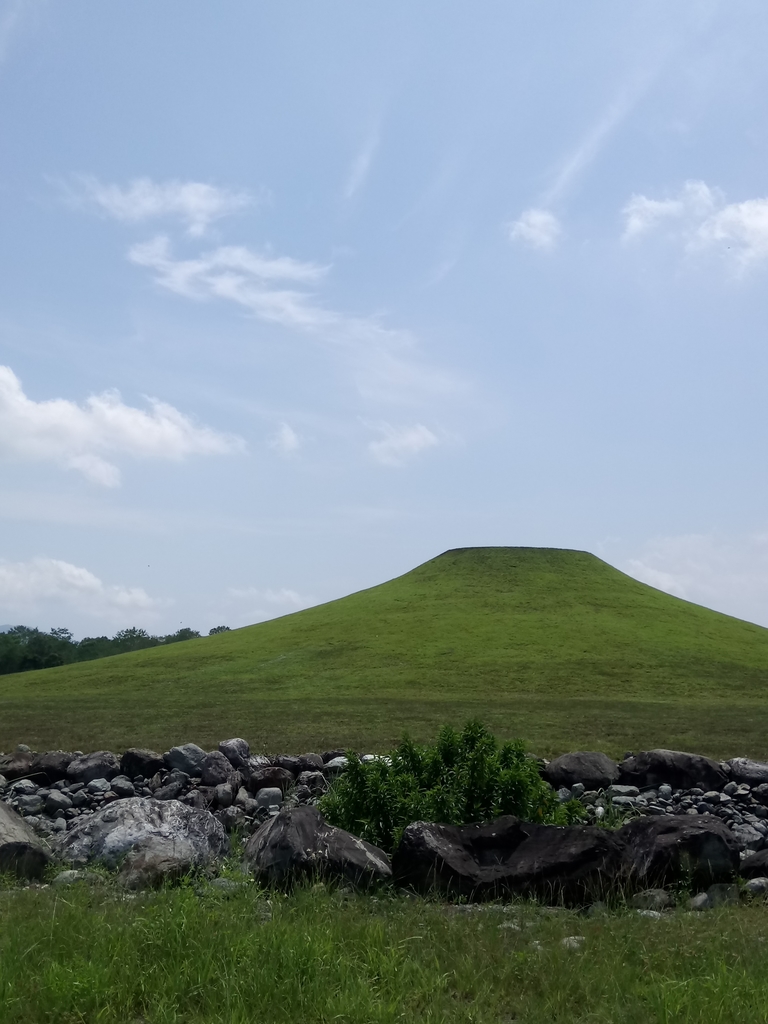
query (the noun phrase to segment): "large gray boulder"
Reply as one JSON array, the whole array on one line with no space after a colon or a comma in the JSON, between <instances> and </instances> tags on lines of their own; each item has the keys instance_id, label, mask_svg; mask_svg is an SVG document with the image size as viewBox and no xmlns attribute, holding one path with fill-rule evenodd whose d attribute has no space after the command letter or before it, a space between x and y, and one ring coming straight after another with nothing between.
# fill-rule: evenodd
<instances>
[{"instance_id":1,"label":"large gray boulder","mask_svg":"<svg viewBox=\"0 0 768 1024\"><path fill-rule=\"evenodd\" d=\"M581 751L561 755L552 760L543 772L544 778L556 789L563 787L571 788L575 783L583 783L587 790L595 790L606 789L619 780L619 765L602 752L585 752Z\"/></svg>"},{"instance_id":2,"label":"large gray boulder","mask_svg":"<svg viewBox=\"0 0 768 1024\"><path fill-rule=\"evenodd\" d=\"M645 889L678 881L690 881L701 888L717 882L730 882L739 870L739 846L736 839L720 819L712 815L706 814L697 816L681 815L668 815L638 818L623 826L616 835L624 844L625 873L632 884Z\"/></svg>"},{"instance_id":3,"label":"large gray boulder","mask_svg":"<svg viewBox=\"0 0 768 1024\"><path fill-rule=\"evenodd\" d=\"M159 771L164 768L163 756L158 752L144 748L129 748L122 755L120 762L121 773L131 779L139 777L150 779Z\"/></svg>"},{"instance_id":4,"label":"large gray boulder","mask_svg":"<svg viewBox=\"0 0 768 1024\"><path fill-rule=\"evenodd\" d=\"M234 778L236 771L228 758L219 750L206 753L201 766L201 783L205 786L216 786L227 782Z\"/></svg>"},{"instance_id":5,"label":"large gray boulder","mask_svg":"<svg viewBox=\"0 0 768 1024\"><path fill-rule=\"evenodd\" d=\"M768 763L761 762L746 758L733 758L727 762L731 775L731 780L740 784L745 783L753 787L768 783Z\"/></svg>"},{"instance_id":6,"label":"large gray boulder","mask_svg":"<svg viewBox=\"0 0 768 1024\"><path fill-rule=\"evenodd\" d=\"M620 765L620 781L622 785L632 785L642 789L667 784L674 789L689 789L700 786L704 791L721 790L729 780L719 763L702 755L664 749L656 749L629 756Z\"/></svg>"},{"instance_id":7,"label":"large gray boulder","mask_svg":"<svg viewBox=\"0 0 768 1024\"><path fill-rule=\"evenodd\" d=\"M389 858L382 850L340 829L329 825L315 807L301 806L293 808L285 808L262 825L251 837L246 846L244 857L245 865L257 879L273 884L289 885L301 878L319 876L347 880L357 884L366 884L388 880L392 874Z\"/></svg>"},{"instance_id":8,"label":"large gray boulder","mask_svg":"<svg viewBox=\"0 0 768 1024\"><path fill-rule=\"evenodd\" d=\"M5 872L12 873L23 878L38 879L43 875L45 868L51 859L49 853L27 823L13 810L7 804L0 802L0 873Z\"/></svg>"},{"instance_id":9,"label":"large gray boulder","mask_svg":"<svg viewBox=\"0 0 768 1024\"><path fill-rule=\"evenodd\" d=\"M120 763L116 755L109 751L98 751L78 757L71 761L67 769L67 777L71 782L86 784L96 779L105 779L110 780L120 774Z\"/></svg>"},{"instance_id":10,"label":"large gray boulder","mask_svg":"<svg viewBox=\"0 0 768 1024\"><path fill-rule=\"evenodd\" d=\"M239 769L247 765L250 755L250 747L247 741L239 737L226 740L220 742L217 749L226 757L234 768Z\"/></svg>"},{"instance_id":11,"label":"large gray boulder","mask_svg":"<svg viewBox=\"0 0 768 1024\"><path fill-rule=\"evenodd\" d=\"M192 777L197 777L201 775L203 763L207 753L194 743L187 743L182 745L173 747L163 755L166 767L170 770L179 770Z\"/></svg>"},{"instance_id":12,"label":"large gray boulder","mask_svg":"<svg viewBox=\"0 0 768 1024\"><path fill-rule=\"evenodd\" d=\"M162 801L135 797L114 802L91 816L76 821L59 845L60 860L77 867L99 862L112 869L121 866L121 880L130 887L142 887L184 875L190 872L216 868L229 851L229 841L221 823L209 811L189 807L175 800Z\"/></svg>"},{"instance_id":13,"label":"large gray boulder","mask_svg":"<svg viewBox=\"0 0 768 1024\"><path fill-rule=\"evenodd\" d=\"M623 848L613 832L589 826L562 827L529 823L512 816L505 816L489 823L456 826L417 822L407 826L392 859L395 880L423 890L435 888L447 893L475 898L495 897L511 893L538 897L547 900L571 902L591 901L611 889L621 875Z\"/></svg>"}]
</instances>

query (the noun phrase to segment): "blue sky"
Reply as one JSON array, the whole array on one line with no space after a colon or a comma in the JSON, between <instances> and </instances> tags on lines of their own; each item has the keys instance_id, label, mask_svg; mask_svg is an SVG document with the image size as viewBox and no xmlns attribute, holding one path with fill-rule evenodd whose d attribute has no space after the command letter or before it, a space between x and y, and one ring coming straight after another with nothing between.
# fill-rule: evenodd
<instances>
[{"instance_id":1,"label":"blue sky","mask_svg":"<svg viewBox=\"0 0 768 1024\"><path fill-rule=\"evenodd\" d=\"M768 625L768 495L765 481L768 245L768 7L762 2L447 3L205 3L195 0L110 4L0 2L0 518L0 620L100 634L135 624L157 631L257 621L381 582L451 547L492 544L589 549L628 573L680 596Z\"/></svg>"}]
</instances>

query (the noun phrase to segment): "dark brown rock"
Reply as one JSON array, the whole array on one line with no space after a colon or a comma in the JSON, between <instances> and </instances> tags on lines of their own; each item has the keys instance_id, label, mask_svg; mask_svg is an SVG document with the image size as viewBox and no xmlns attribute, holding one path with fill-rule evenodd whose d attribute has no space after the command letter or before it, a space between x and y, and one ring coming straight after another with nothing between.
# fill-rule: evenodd
<instances>
[{"instance_id":1,"label":"dark brown rock","mask_svg":"<svg viewBox=\"0 0 768 1024\"><path fill-rule=\"evenodd\" d=\"M31 773L31 766L35 755L32 751L18 750L16 752L0 757L0 774L4 776L9 782L23 778L30 777Z\"/></svg>"},{"instance_id":2,"label":"dark brown rock","mask_svg":"<svg viewBox=\"0 0 768 1024\"><path fill-rule=\"evenodd\" d=\"M284 795L294 784L294 777L293 773L283 768L272 766L265 766L250 771L246 782L246 786L252 794L256 794L261 788L279 788Z\"/></svg>"},{"instance_id":3,"label":"dark brown rock","mask_svg":"<svg viewBox=\"0 0 768 1024\"><path fill-rule=\"evenodd\" d=\"M527 823L509 815L489 823L455 826L417 822L407 826L391 863L396 880L423 889L435 888L455 895L482 898L514 893L570 902L592 900L609 890L621 875L623 846L613 832L589 826L562 827Z\"/></svg>"},{"instance_id":4,"label":"dark brown rock","mask_svg":"<svg viewBox=\"0 0 768 1024\"><path fill-rule=\"evenodd\" d=\"M750 855L741 862L738 872L745 879L768 877L768 849L764 849Z\"/></svg>"},{"instance_id":5,"label":"dark brown rock","mask_svg":"<svg viewBox=\"0 0 768 1024\"><path fill-rule=\"evenodd\" d=\"M142 777L147 780L152 778L155 774L164 768L163 756L159 753L145 748L130 748L123 753L120 763L121 773L132 779Z\"/></svg>"},{"instance_id":6,"label":"dark brown rock","mask_svg":"<svg viewBox=\"0 0 768 1024\"><path fill-rule=\"evenodd\" d=\"M625 785L633 785L641 788L656 787L662 784L669 784L674 789L689 789L700 786L703 790L720 790L730 781L717 762L702 755L663 749L647 750L626 758L620 765L620 784Z\"/></svg>"},{"instance_id":7,"label":"dark brown rock","mask_svg":"<svg viewBox=\"0 0 768 1024\"><path fill-rule=\"evenodd\" d=\"M31 775L35 781L50 784L67 779L67 773L69 766L74 759L74 753L57 750L38 754L33 758L31 766Z\"/></svg>"},{"instance_id":8,"label":"dark brown rock","mask_svg":"<svg viewBox=\"0 0 768 1024\"><path fill-rule=\"evenodd\" d=\"M33 831L21 817L5 803L0 802L0 873L7 872L22 878L36 879L40 878L51 859L49 854Z\"/></svg>"},{"instance_id":9,"label":"dark brown rock","mask_svg":"<svg viewBox=\"0 0 768 1024\"><path fill-rule=\"evenodd\" d=\"M295 777L302 769L300 757L296 756L281 754L270 759L273 766L277 767L289 772Z\"/></svg>"},{"instance_id":10,"label":"dark brown rock","mask_svg":"<svg viewBox=\"0 0 768 1024\"><path fill-rule=\"evenodd\" d=\"M676 881L690 881L699 887L732 880L739 870L739 847L733 835L719 818L706 814L697 816L681 815L669 815L639 818L623 826L616 835L624 844L625 873L631 884L644 888L664 885Z\"/></svg>"},{"instance_id":11,"label":"dark brown rock","mask_svg":"<svg viewBox=\"0 0 768 1024\"><path fill-rule=\"evenodd\" d=\"M297 774L308 772L322 771L324 764L322 757L314 753L307 753L299 756L298 761L299 762Z\"/></svg>"},{"instance_id":12,"label":"dark brown rock","mask_svg":"<svg viewBox=\"0 0 768 1024\"><path fill-rule=\"evenodd\" d=\"M566 787L570 788L577 783L583 783L587 790L605 789L619 780L619 765L605 754L598 752L574 752L564 754L552 760L543 772L544 778L555 788Z\"/></svg>"},{"instance_id":13,"label":"dark brown rock","mask_svg":"<svg viewBox=\"0 0 768 1024\"><path fill-rule=\"evenodd\" d=\"M315 807L301 806L294 808L285 808L261 826L251 837L247 844L244 855L245 863L257 879L273 884L289 885L305 877L329 877L361 884L388 880L392 873L388 857L382 850L342 830L329 825Z\"/></svg>"},{"instance_id":14,"label":"dark brown rock","mask_svg":"<svg viewBox=\"0 0 768 1024\"><path fill-rule=\"evenodd\" d=\"M217 750L206 754L201 767L201 783L205 786L214 786L228 782L233 778L235 771L229 759L221 752Z\"/></svg>"},{"instance_id":15,"label":"dark brown rock","mask_svg":"<svg viewBox=\"0 0 768 1024\"><path fill-rule=\"evenodd\" d=\"M67 771L67 776L70 781L77 783L85 783L102 778L110 780L120 774L120 762L114 753L107 751L99 751L76 758L70 762Z\"/></svg>"}]
</instances>

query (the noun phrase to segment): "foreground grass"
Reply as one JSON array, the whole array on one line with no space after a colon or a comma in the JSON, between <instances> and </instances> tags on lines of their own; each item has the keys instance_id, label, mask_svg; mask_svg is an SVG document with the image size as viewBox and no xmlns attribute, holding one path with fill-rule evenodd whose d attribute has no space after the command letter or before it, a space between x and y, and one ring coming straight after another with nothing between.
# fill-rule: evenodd
<instances>
[{"instance_id":1,"label":"foreground grass","mask_svg":"<svg viewBox=\"0 0 768 1024\"><path fill-rule=\"evenodd\" d=\"M351 745L372 750L386 749L408 728L416 739L427 739L441 723L480 717L501 737L522 736L542 755L580 747L600 748L619 757L625 750L658 745L692 749L718 757L737 754L768 757L768 630L680 600L636 582L586 552L517 548L485 548L451 551L386 584L316 608L218 636L57 669L0 677L0 750L24 741L37 748L120 748L139 743L162 749L188 739L207 748L226 735L245 735L256 748L294 750Z\"/></svg>"},{"instance_id":2,"label":"foreground grass","mask_svg":"<svg viewBox=\"0 0 768 1024\"><path fill-rule=\"evenodd\" d=\"M678 910L661 920L649 920L624 910L587 918L571 911L548 912L531 904L468 911L384 892L373 898L315 887L286 896L267 895L252 885L228 897L206 886L163 890L130 898L108 885L104 887L0 891L0 1021L63 1024L203 1024L301 1024L413 1022L613 1024L730 1024L765 1020L768 1015L768 912L763 904L695 915ZM581 950L563 948L561 939L576 935L585 937Z\"/></svg>"}]
</instances>

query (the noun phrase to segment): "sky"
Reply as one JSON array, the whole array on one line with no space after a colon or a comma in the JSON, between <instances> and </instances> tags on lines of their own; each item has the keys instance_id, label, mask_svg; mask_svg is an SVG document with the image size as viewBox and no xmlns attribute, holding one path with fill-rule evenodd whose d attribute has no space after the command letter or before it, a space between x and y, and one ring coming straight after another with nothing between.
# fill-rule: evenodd
<instances>
[{"instance_id":1,"label":"sky","mask_svg":"<svg viewBox=\"0 0 768 1024\"><path fill-rule=\"evenodd\" d=\"M134 625L156 632L242 625L287 613L391 579L451 547L527 545L586 549L640 580L695 602L768 626L768 488L765 469L768 366L768 7L764 0L619 3L391 0L386 4L176 0L114 4L0 0L0 622L100 636Z\"/></svg>"}]
</instances>

